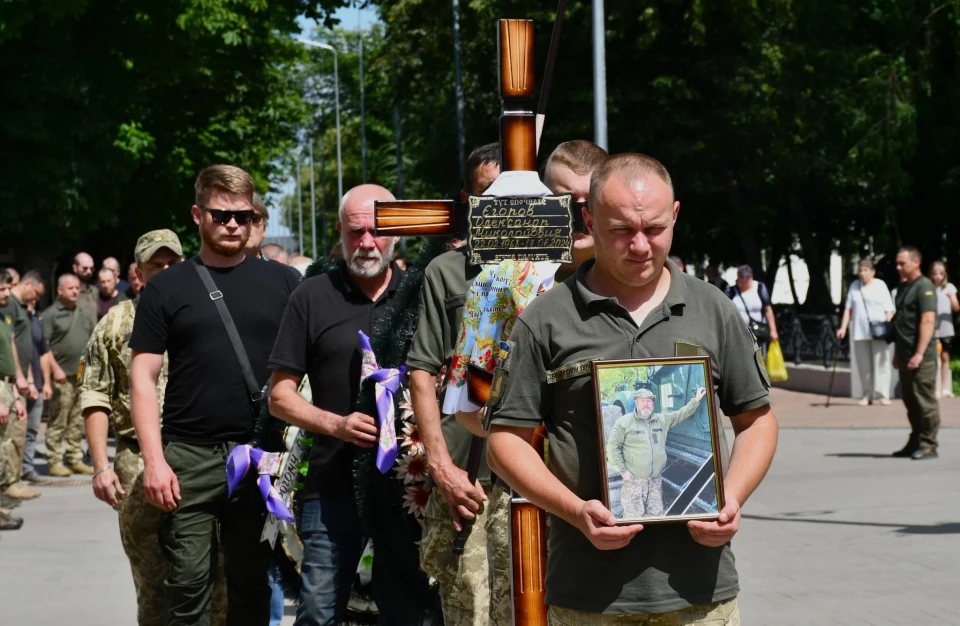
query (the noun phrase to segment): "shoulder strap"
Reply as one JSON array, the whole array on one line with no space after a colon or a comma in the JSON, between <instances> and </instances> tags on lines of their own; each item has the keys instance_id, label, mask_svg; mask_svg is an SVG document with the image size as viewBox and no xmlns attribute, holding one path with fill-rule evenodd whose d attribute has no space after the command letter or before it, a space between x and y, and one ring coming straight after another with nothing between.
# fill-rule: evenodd
<instances>
[{"instance_id":1,"label":"shoulder strap","mask_svg":"<svg viewBox=\"0 0 960 626\"><path fill-rule=\"evenodd\" d=\"M750 313L749 308L743 297L741 292L739 288L735 288L737 296L738 296L743 304L745 312L748 318L752 321L759 324L763 323L753 319Z\"/></svg>"},{"instance_id":2,"label":"shoulder strap","mask_svg":"<svg viewBox=\"0 0 960 626\"><path fill-rule=\"evenodd\" d=\"M863 291L864 286L862 282L860 282L860 286L858 290L862 301L864 306L865 315L869 324L873 322L870 318L869 308L866 301L864 296Z\"/></svg>"},{"instance_id":3,"label":"shoulder strap","mask_svg":"<svg viewBox=\"0 0 960 626\"><path fill-rule=\"evenodd\" d=\"M239 362L251 400L258 401L262 399L263 395L262 390L258 385L246 352L232 317L223 299L223 294L218 289L208 269L199 262L193 262L194 266L205 286L209 291L209 296L216 306Z\"/></svg>"}]
</instances>

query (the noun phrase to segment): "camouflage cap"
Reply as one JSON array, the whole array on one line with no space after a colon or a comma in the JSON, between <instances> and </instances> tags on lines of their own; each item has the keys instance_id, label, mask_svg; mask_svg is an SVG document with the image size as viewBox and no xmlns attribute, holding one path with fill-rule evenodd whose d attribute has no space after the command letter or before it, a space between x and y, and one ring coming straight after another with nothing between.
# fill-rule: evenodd
<instances>
[{"instance_id":1,"label":"camouflage cap","mask_svg":"<svg viewBox=\"0 0 960 626\"><path fill-rule=\"evenodd\" d=\"M642 387L634 392L634 397L637 398L637 397L644 398L653 398L655 397L652 391L646 387Z\"/></svg>"},{"instance_id":2,"label":"camouflage cap","mask_svg":"<svg viewBox=\"0 0 960 626\"><path fill-rule=\"evenodd\" d=\"M179 238L173 231L166 229L160 229L151 231L141 236L138 240L135 249L135 258L138 263L142 263L146 262L159 250L163 248L168 248L179 256L183 257L182 247Z\"/></svg>"}]
</instances>

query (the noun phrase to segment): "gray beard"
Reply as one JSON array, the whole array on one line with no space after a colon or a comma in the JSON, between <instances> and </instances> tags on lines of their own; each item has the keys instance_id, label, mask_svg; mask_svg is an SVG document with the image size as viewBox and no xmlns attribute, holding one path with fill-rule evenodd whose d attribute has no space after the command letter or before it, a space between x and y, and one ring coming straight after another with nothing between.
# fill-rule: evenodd
<instances>
[{"instance_id":1,"label":"gray beard","mask_svg":"<svg viewBox=\"0 0 960 626\"><path fill-rule=\"evenodd\" d=\"M373 278L381 275L389 268L394 252L396 242L393 242L385 254L380 255L379 251L375 251L378 257L358 257L359 250L346 260L347 266L351 274L363 278ZM376 258L376 263L359 263L357 258L367 260ZM346 247L341 237L341 244L344 250Z\"/></svg>"}]
</instances>

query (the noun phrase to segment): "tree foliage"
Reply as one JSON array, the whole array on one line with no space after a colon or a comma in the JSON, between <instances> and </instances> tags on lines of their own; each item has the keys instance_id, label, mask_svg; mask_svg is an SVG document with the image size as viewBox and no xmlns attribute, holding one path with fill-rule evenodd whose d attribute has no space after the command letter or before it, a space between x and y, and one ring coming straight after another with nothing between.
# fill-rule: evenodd
<instances>
[{"instance_id":1,"label":"tree foliage","mask_svg":"<svg viewBox=\"0 0 960 626\"><path fill-rule=\"evenodd\" d=\"M117 241L133 242L136 235L151 227L187 225L193 180L199 168L217 162L229 162L249 169L264 192L275 174L274 160L288 148L305 115L299 84L288 70L301 55L300 47L288 38L301 13L324 20L347 0L229 0L181 0L177 2L82 0L40 0L4 3L0 9L0 137L0 200L5 208L0 235L5 242L55 253L79 242L117 254Z\"/></svg>"}]
</instances>

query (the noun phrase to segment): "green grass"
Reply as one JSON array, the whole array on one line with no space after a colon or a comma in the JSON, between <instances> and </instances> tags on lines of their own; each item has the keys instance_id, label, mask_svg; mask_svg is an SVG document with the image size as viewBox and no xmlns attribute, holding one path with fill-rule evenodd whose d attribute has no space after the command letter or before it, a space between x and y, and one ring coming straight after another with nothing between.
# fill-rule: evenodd
<instances>
[{"instance_id":1,"label":"green grass","mask_svg":"<svg viewBox=\"0 0 960 626\"><path fill-rule=\"evenodd\" d=\"M960 358L952 358L950 364L952 375L953 391L954 395L960 397Z\"/></svg>"}]
</instances>

